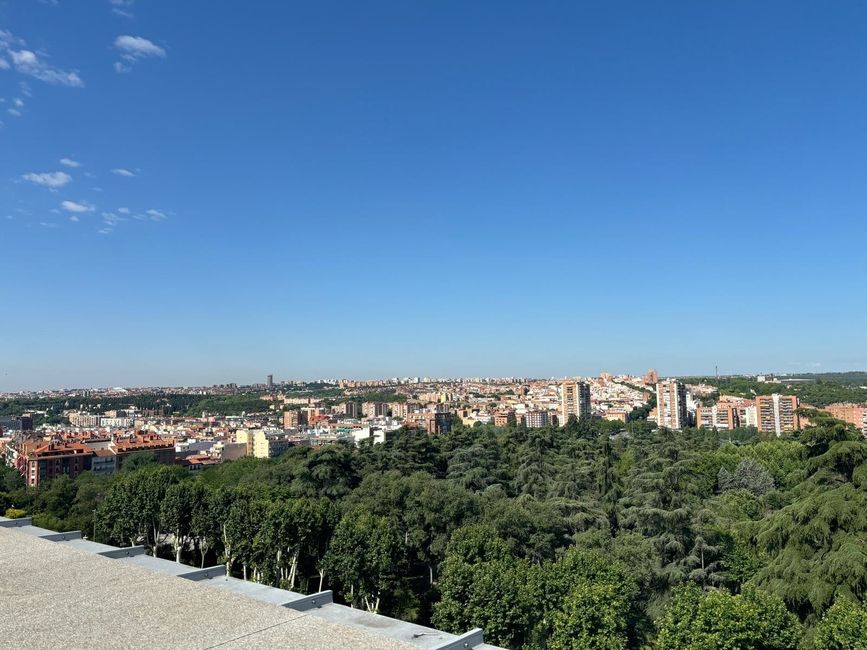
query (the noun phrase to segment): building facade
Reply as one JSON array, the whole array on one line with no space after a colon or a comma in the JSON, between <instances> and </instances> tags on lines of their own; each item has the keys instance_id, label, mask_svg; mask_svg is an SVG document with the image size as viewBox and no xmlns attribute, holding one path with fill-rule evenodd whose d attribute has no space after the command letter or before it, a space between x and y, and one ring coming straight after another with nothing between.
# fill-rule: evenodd
<instances>
[{"instance_id":1,"label":"building facade","mask_svg":"<svg viewBox=\"0 0 867 650\"><path fill-rule=\"evenodd\" d=\"M696 410L695 423L696 427L723 430L730 430L739 426L738 409L734 404L728 403L719 403L711 406L698 406Z\"/></svg>"},{"instance_id":2,"label":"building facade","mask_svg":"<svg viewBox=\"0 0 867 650\"><path fill-rule=\"evenodd\" d=\"M773 433L778 436L799 430L800 424L798 413L798 397L774 394L756 397L757 424L760 432L765 433Z\"/></svg>"},{"instance_id":3,"label":"building facade","mask_svg":"<svg viewBox=\"0 0 867 650\"><path fill-rule=\"evenodd\" d=\"M529 428L541 428L549 426L550 422L550 417L548 412L544 410L535 410L527 412L525 417L526 427Z\"/></svg>"},{"instance_id":4,"label":"building facade","mask_svg":"<svg viewBox=\"0 0 867 650\"><path fill-rule=\"evenodd\" d=\"M686 387L683 383L672 380L658 382L656 387L657 397L657 422L659 426L675 430L686 428L689 424L687 405Z\"/></svg>"},{"instance_id":5,"label":"building facade","mask_svg":"<svg viewBox=\"0 0 867 650\"><path fill-rule=\"evenodd\" d=\"M867 435L867 407L850 403L839 403L827 406L823 410L837 419L844 421L853 425L863 434Z\"/></svg>"},{"instance_id":6,"label":"building facade","mask_svg":"<svg viewBox=\"0 0 867 650\"><path fill-rule=\"evenodd\" d=\"M586 382L566 381L561 384L560 391L560 421L564 426L572 414L577 418L588 418L592 416L591 407L590 387Z\"/></svg>"},{"instance_id":7,"label":"building facade","mask_svg":"<svg viewBox=\"0 0 867 650\"><path fill-rule=\"evenodd\" d=\"M94 452L86 444L71 442L61 442L29 441L22 445L16 459L16 466L29 487L37 487L47 481L64 475L73 480L83 472L91 469Z\"/></svg>"}]
</instances>

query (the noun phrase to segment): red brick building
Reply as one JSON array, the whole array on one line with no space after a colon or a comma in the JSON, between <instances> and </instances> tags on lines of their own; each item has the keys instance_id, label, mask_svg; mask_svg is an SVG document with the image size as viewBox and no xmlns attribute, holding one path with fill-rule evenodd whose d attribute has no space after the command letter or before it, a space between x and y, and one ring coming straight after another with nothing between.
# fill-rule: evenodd
<instances>
[{"instance_id":1,"label":"red brick building","mask_svg":"<svg viewBox=\"0 0 867 650\"><path fill-rule=\"evenodd\" d=\"M91 469L91 465L94 454L93 450L83 443L69 442L62 442L30 441L23 444L19 450L16 462L18 470L24 478L28 486L36 487L48 480L65 475L73 479L83 472Z\"/></svg>"},{"instance_id":2,"label":"red brick building","mask_svg":"<svg viewBox=\"0 0 867 650\"><path fill-rule=\"evenodd\" d=\"M129 438L117 439L112 446L116 456L116 466L119 471L122 467L124 460L132 454L138 452L149 452L154 454L157 462L163 464L173 464L175 460L175 438L162 438L155 434L137 434Z\"/></svg>"}]
</instances>

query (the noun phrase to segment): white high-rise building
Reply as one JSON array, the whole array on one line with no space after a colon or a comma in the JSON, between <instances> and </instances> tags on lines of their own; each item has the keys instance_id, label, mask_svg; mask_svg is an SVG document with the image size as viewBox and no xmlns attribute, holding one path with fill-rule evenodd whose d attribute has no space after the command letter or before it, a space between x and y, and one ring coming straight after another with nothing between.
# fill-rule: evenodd
<instances>
[{"instance_id":1,"label":"white high-rise building","mask_svg":"<svg viewBox=\"0 0 867 650\"><path fill-rule=\"evenodd\" d=\"M570 415L574 415L578 418L587 417L592 417L591 408L590 389L589 385L583 382L570 381L566 381L561 384L560 398L561 402L560 413L560 425L564 427Z\"/></svg>"},{"instance_id":2,"label":"white high-rise building","mask_svg":"<svg viewBox=\"0 0 867 650\"><path fill-rule=\"evenodd\" d=\"M673 380L659 381L656 386L657 398L657 422L659 426L675 430L679 430L687 427L689 423L687 405L687 398L685 385Z\"/></svg>"}]
</instances>

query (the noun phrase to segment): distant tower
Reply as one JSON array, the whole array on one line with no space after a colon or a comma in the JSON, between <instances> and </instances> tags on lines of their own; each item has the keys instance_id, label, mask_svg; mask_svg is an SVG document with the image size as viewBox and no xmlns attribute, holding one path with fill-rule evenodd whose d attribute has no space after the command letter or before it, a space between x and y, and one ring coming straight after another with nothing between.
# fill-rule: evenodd
<instances>
[{"instance_id":1,"label":"distant tower","mask_svg":"<svg viewBox=\"0 0 867 650\"><path fill-rule=\"evenodd\" d=\"M267 378L267 386L270 390L273 386L273 375L268 373Z\"/></svg>"}]
</instances>

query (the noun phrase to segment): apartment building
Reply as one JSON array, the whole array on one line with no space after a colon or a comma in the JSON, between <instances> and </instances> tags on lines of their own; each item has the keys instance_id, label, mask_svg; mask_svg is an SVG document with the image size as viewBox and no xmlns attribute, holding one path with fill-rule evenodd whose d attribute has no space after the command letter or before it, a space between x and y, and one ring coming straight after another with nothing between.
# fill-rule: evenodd
<instances>
[{"instance_id":1,"label":"apartment building","mask_svg":"<svg viewBox=\"0 0 867 650\"><path fill-rule=\"evenodd\" d=\"M404 402L392 402L388 404L388 406L393 418L406 418L409 411L409 407L408 403Z\"/></svg>"},{"instance_id":2,"label":"apartment building","mask_svg":"<svg viewBox=\"0 0 867 650\"><path fill-rule=\"evenodd\" d=\"M566 381L561 384L560 391L560 421L564 426L571 414L580 419L584 417L588 418L592 416L591 409L590 387L586 382Z\"/></svg>"},{"instance_id":3,"label":"apartment building","mask_svg":"<svg viewBox=\"0 0 867 650\"><path fill-rule=\"evenodd\" d=\"M867 407L850 403L839 403L837 404L832 404L823 409L823 410L831 415L835 418L854 425L861 433L867 435Z\"/></svg>"},{"instance_id":4,"label":"apartment building","mask_svg":"<svg viewBox=\"0 0 867 650\"><path fill-rule=\"evenodd\" d=\"M362 412L365 417L385 417L388 413L388 404L384 402L364 402L362 405Z\"/></svg>"},{"instance_id":5,"label":"apartment building","mask_svg":"<svg viewBox=\"0 0 867 650\"><path fill-rule=\"evenodd\" d=\"M175 460L175 438L164 438L155 434L137 434L126 438L120 438L115 440L110 447L116 455L116 466L119 471L122 467L124 460L132 454L138 452L149 452L153 454L157 462L163 464L173 464Z\"/></svg>"},{"instance_id":6,"label":"apartment building","mask_svg":"<svg viewBox=\"0 0 867 650\"><path fill-rule=\"evenodd\" d=\"M683 383L672 380L659 381L656 386L657 398L657 422L659 426L675 430L683 429L689 425L686 389Z\"/></svg>"},{"instance_id":7,"label":"apartment building","mask_svg":"<svg viewBox=\"0 0 867 650\"><path fill-rule=\"evenodd\" d=\"M758 427L758 421L755 400L742 400L734 403L736 409L739 426L744 427Z\"/></svg>"},{"instance_id":8,"label":"apartment building","mask_svg":"<svg viewBox=\"0 0 867 650\"><path fill-rule=\"evenodd\" d=\"M296 410L283 411L282 424L284 429L291 429L298 428L301 423L301 416L300 411Z\"/></svg>"},{"instance_id":9,"label":"apartment building","mask_svg":"<svg viewBox=\"0 0 867 650\"><path fill-rule=\"evenodd\" d=\"M246 455L258 458L274 458L286 452L293 444L291 440L284 435L273 433L268 433L261 429L239 429L235 434L235 442L246 446Z\"/></svg>"},{"instance_id":10,"label":"apartment building","mask_svg":"<svg viewBox=\"0 0 867 650\"><path fill-rule=\"evenodd\" d=\"M550 422L550 417L548 411L542 410L533 410L526 413L525 420L527 428L541 428L549 426Z\"/></svg>"},{"instance_id":11,"label":"apartment building","mask_svg":"<svg viewBox=\"0 0 867 650\"><path fill-rule=\"evenodd\" d=\"M359 412L358 403L353 401L341 403L340 412L344 415L351 418L358 418Z\"/></svg>"},{"instance_id":12,"label":"apartment building","mask_svg":"<svg viewBox=\"0 0 867 650\"><path fill-rule=\"evenodd\" d=\"M779 436L784 433L800 430L800 423L797 411L798 407L798 398L794 396L788 396L776 394L756 396L756 407L759 432L765 433L773 433Z\"/></svg>"},{"instance_id":13,"label":"apartment building","mask_svg":"<svg viewBox=\"0 0 867 650\"><path fill-rule=\"evenodd\" d=\"M737 406L731 403L722 402L711 406L698 406L696 410L695 423L697 427L704 428L724 430L730 430L740 426L738 416L738 410Z\"/></svg>"},{"instance_id":14,"label":"apartment building","mask_svg":"<svg viewBox=\"0 0 867 650\"><path fill-rule=\"evenodd\" d=\"M99 427L101 418L103 416L86 413L70 413L68 417L71 425L75 427L86 428L92 428Z\"/></svg>"},{"instance_id":15,"label":"apartment building","mask_svg":"<svg viewBox=\"0 0 867 650\"><path fill-rule=\"evenodd\" d=\"M514 411L509 411L507 412L494 414L493 419L493 424L496 426L507 426L512 425L513 427L516 423L516 416Z\"/></svg>"},{"instance_id":16,"label":"apartment building","mask_svg":"<svg viewBox=\"0 0 867 650\"><path fill-rule=\"evenodd\" d=\"M452 413L443 411L437 412L424 411L424 412L409 413L406 418L407 424L424 430L430 434L448 433L452 427L453 417Z\"/></svg>"},{"instance_id":17,"label":"apartment building","mask_svg":"<svg viewBox=\"0 0 867 650\"><path fill-rule=\"evenodd\" d=\"M75 442L38 441L25 441L19 449L16 459L16 467L23 477L29 487L37 487L46 481L65 475L73 480L83 472L90 470L94 454L93 450L83 443Z\"/></svg>"}]
</instances>

